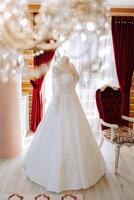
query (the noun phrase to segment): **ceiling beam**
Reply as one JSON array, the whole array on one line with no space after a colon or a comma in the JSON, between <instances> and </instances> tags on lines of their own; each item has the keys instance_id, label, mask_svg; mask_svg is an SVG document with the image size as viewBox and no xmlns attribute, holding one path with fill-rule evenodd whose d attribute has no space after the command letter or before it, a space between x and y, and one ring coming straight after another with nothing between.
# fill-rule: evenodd
<instances>
[{"instance_id":1,"label":"ceiling beam","mask_svg":"<svg viewBox=\"0 0 134 200\"><path fill-rule=\"evenodd\" d=\"M122 7L124 8L119 7L121 8L117 7L119 8L115 7L111 7L108 13L112 16L122 15L122 16L126 15L124 16L134 16L134 8L126 8Z\"/></svg>"}]
</instances>

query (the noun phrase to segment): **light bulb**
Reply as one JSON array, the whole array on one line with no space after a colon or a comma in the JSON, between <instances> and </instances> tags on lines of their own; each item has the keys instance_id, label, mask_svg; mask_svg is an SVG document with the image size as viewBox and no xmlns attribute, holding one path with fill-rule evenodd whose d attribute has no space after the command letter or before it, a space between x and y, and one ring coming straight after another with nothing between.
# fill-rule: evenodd
<instances>
[{"instance_id":1,"label":"light bulb","mask_svg":"<svg viewBox=\"0 0 134 200\"><path fill-rule=\"evenodd\" d=\"M92 22L88 22L87 25L87 29L90 31L94 31L96 28L94 23Z\"/></svg>"},{"instance_id":2,"label":"light bulb","mask_svg":"<svg viewBox=\"0 0 134 200\"><path fill-rule=\"evenodd\" d=\"M0 16L0 24L1 26L4 22L3 18L4 17Z\"/></svg>"},{"instance_id":3,"label":"light bulb","mask_svg":"<svg viewBox=\"0 0 134 200\"><path fill-rule=\"evenodd\" d=\"M17 16L19 16L19 9L18 11L17 7L14 7L11 12L13 12L11 13Z\"/></svg>"},{"instance_id":4,"label":"light bulb","mask_svg":"<svg viewBox=\"0 0 134 200\"><path fill-rule=\"evenodd\" d=\"M4 11L3 17L6 21L7 20L11 17L11 12L7 11L5 13Z\"/></svg>"},{"instance_id":5,"label":"light bulb","mask_svg":"<svg viewBox=\"0 0 134 200\"><path fill-rule=\"evenodd\" d=\"M36 52L35 55L38 56L40 55L40 52Z\"/></svg>"},{"instance_id":6,"label":"light bulb","mask_svg":"<svg viewBox=\"0 0 134 200\"><path fill-rule=\"evenodd\" d=\"M81 41L84 42L88 39L87 38L86 34L82 33L81 34Z\"/></svg>"},{"instance_id":7,"label":"light bulb","mask_svg":"<svg viewBox=\"0 0 134 200\"><path fill-rule=\"evenodd\" d=\"M40 54L43 54L45 52L42 50L40 50Z\"/></svg>"},{"instance_id":8,"label":"light bulb","mask_svg":"<svg viewBox=\"0 0 134 200\"><path fill-rule=\"evenodd\" d=\"M22 27L26 27L28 23L28 20L25 18L24 18L19 21L21 22L19 22Z\"/></svg>"},{"instance_id":9,"label":"light bulb","mask_svg":"<svg viewBox=\"0 0 134 200\"><path fill-rule=\"evenodd\" d=\"M77 30L81 30L82 29L82 25L80 24L76 24L75 29Z\"/></svg>"},{"instance_id":10,"label":"light bulb","mask_svg":"<svg viewBox=\"0 0 134 200\"><path fill-rule=\"evenodd\" d=\"M2 3L4 2L0 3L0 12L3 12L5 9L5 4Z\"/></svg>"}]
</instances>

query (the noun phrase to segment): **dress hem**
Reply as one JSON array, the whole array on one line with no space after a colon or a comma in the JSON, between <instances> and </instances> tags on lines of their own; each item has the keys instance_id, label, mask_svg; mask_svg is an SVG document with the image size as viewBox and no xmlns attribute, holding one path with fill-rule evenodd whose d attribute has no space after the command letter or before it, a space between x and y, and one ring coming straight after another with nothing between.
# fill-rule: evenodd
<instances>
[{"instance_id":1,"label":"dress hem","mask_svg":"<svg viewBox=\"0 0 134 200\"><path fill-rule=\"evenodd\" d=\"M90 184L85 185L87 186L81 186L73 188L74 187L72 187L65 189L58 190L50 189L37 181L32 179L31 176L26 173L27 176L30 180L32 182L40 186L41 186L46 189L46 191L50 192L59 193L71 191L85 190L89 188L95 186L93 185L97 184L97 182L103 178L105 176L106 172L105 172L100 176L98 177L100 178L98 178L93 182ZM25 171L27 171L26 167L23 165Z\"/></svg>"}]
</instances>

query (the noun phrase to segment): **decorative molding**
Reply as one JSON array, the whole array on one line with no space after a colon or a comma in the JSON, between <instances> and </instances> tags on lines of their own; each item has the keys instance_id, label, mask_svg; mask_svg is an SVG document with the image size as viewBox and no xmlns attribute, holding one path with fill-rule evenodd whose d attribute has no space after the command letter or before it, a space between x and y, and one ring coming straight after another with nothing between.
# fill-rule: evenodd
<instances>
[{"instance_id":1,"label":"decorative molding","mask_svg":"<svg viewBox=\"0 0 134 200\"><path fill-rule=\"evenodd\" d=\"M113 89L114 90L119 90L119 87L117 86L107 85L105 85L101 87L100 90L103 91L107 88L108 88L108 87Z\"/></svg>"}]
</instances>

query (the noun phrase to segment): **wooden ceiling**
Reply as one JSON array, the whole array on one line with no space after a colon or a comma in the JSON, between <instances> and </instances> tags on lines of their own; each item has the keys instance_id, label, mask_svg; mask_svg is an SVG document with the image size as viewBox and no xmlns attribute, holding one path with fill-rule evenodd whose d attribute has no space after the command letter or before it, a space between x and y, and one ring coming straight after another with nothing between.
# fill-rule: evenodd
<instances>
[{"instance_id":1,"label":"wooden ceiling","mask_svg":"<svg viewBox=\"0 0 134 200\"><path fill-rule=\"evenodd\" d=\"M29 2L28 7L29 12L36 12L34 13L38 12L39 8L40 8L40 4L38 3L30 3Z\"/></svg>"},{"instance_id":2,"label":"wooden ceiling","mask_svg":"<svg viewBox=\"0 0 134 200\"><path fill-rule=\"evenodd\" d=\"M124 15L133 16L134 14L134 8L128 7L129 8L125 7L127 8L123 7L111 7L108 12L108 14L112 16L115 15ZM38 11L40 7L40 3L29 3L28 6L29 12L35 13L38 12Z\"/></svg>"}]
</instances>

